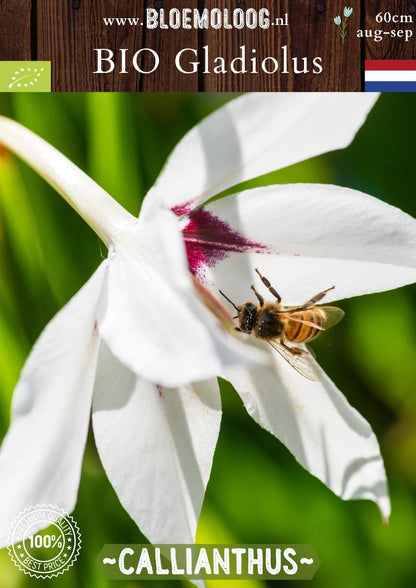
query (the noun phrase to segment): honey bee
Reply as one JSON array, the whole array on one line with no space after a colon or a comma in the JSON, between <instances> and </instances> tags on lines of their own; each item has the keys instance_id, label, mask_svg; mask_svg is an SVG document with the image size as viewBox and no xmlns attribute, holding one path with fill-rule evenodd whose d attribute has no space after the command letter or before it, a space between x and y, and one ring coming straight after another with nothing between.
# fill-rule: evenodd
<instances>
[{"instance_id":1,"label":"honey bee","mask_svg":"<svg viewBox=\"0 0 416 588\"><path fill-rule=\"evenodd\" d=\"M272 302L266 302L253 285L250 286L258 300L258 304L251 302L246 302L238 306L231 301L223 292L219 292L237 311L237 315L233 318L238 320L239 325L236 330L245 333L250 334L269 343L295 370L305 377L311 380L317 379L311 359L312 355L310 350L296 345L303 345L313 340L323 331L337 324L344 317L344 312L339 308L331 306L315 306L334 286L320 292L298 307L282 307L280 295L256 267L255 270L262 282L277 300Z\"/></svg>"}]
</instances>

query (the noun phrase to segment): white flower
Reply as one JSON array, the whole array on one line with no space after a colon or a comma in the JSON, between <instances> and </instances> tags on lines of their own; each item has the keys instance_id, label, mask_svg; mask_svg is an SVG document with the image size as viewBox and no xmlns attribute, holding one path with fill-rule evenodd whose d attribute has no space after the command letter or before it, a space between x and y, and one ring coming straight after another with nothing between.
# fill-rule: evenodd
<instances>
[{"instance_id":1,"label":"white flower","mask_svg":"<svg viewBox=\"0 0 416 588\"><path fill-rule=\"evenodd\" d=\"M351 15L353 11L353 8L351 7L344 7L344 16L347 18L349 18Z\"/></svg>"},{"instance_id":2,"label":"white flower","mask_svg":"<svg viewBox=\"0 0 416 588\"><path fill-rule=\"evenodd\" d=\"M416 281L416 222L404 213L369 196L345 188L307 184L263 187L236 194L196 208L213 196L242 181L349 144L377 97L371 94L253 94L237 98L198 125L179 143L143 204L139 222L129 215L92 181L52 147L11 121L0 120L0 140L38 170L85 218L109 246L109 256L83 288L47 326L26 363L14 395L12 423L0 453L0 516L0 530L5 531L17 512L35 503L53 503L70 512L75 504L92 402L94 435L102 463L124 507L152 542L193 542L220 426L220 398L215 373L228 378L239 392L251 416L285 443L301 464L343 498L368 498L377 502L385 518L389 515L389 501L383 464L377 441L368 424L351 406L323 372L318 382L307 380L273 353L274 368L237 360L242 347L250 347L219 329L195 296L186 267L217 297L219 288L238 303L248 300L256 266L277 286L285 304L296 304L332 284L337 288L326 296L330 300L398 287Z\"/></svg>"},{"instance_id":3,"label":"white flower","mask_svg":"<svg viewBox=\"0 0 416 588\"><path fill-rule=\"evenodd\" d=\"M334 22L336 25L340 25L341 23L341 18L339 15L334 18Z\"/></svg>"}]
</instances>

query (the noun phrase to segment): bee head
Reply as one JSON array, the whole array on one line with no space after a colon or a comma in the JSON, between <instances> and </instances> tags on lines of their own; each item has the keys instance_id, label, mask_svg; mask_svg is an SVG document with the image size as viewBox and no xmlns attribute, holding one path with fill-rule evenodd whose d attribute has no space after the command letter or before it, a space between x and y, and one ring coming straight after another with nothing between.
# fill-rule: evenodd
<instances>
[{"instance_id":1,"label":"bee head","mask_svg":"<svg viewBox=\"0 0 416 588\"><path fill-rule=\"evenodd\" d=\"M238 311L239 327L241 331L247 333L251 333L253 328L257 313L257 306L250 302L246 302L238 307Z\"/></svg>"}]
</instances>

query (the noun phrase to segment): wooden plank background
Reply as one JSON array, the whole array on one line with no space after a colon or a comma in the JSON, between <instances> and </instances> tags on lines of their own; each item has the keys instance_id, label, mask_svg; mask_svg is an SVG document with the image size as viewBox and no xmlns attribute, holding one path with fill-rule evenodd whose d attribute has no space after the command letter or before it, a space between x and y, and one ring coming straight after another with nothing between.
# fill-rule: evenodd
<instances>
[{"instance_id":1,"label":"wooden plank background","mask_svg":"<svg viewBox=\"0 0 416 588\"><path fill-rule=\"evenodd\" d=\"M32 57L36 52L36 40L32 35L32 12L34 5L32 0L16 0L12 2L9 0L0 0L0 60L7 61L37 59Z\"/></svg>"},{"instance_id":2,"label":"wooden plank background","mask_svg":"<svg viewBox=\"0 0 416 588\"><path fill-rule=\"evenodd\" d=\"M410 28L415 33L415 24L377 23L374 18L380 11L395 14L410 14L416 21L416 1L389 0L280 0L102 0L0 0L0 60L52 60L52 91L341 91L363 91L363 71L365 59L416 59L416 37L406 43L401 39L385 36L382 42L376 43L371 38L357 39L356 32L358 28L377 29ZM142 26L105 26L101 17L143 17L146 8L168 9L173 8L233 8L269 8L274 18L289 13L289 25L266 29L148 30ZM195 74L181 74L174 66L174 57L179 49L187 47L197 49L198 60L202 60L203 48L208 45L212 59L220 54L229 61L238 54L240 46L245 45L249 58L255 54L260 59L270 55L280 60L282 46L287 46L289 61L296 57L301 67L303 57L308 57L310 69L313 57L321 55L324 66L323 74L265 74L204 74L201 69ZM130 56L141 47L151 47L161 56L161 64L155 73L147 75L138 73L131 66L128 74L119 74L117 69L110 74L94 74L95 56L93 49L99 47L126 48ZM333 21L334 16L341 14L346 3L355 9L348 21L348 35L343 43ZM140 62L143 67L151 67L150 55L144 55Z\"/></svg>"},{"instance_id":3,"label":"wooden plank background","mask_svg":"<svg viewBox=\"0 0 416 588\"><path fill-rule=\"evenodd\" d=\"M381 29L385 30L410 28L415 35L407 42L397 39L392 39L386 35L382 42L372 42L368 39L366 45L366 59L415 59L416 49L416 25L396 24L392 23L388 24L383 24L377 23L375 19L377 14L388 11L392 15L410 14L416 22L416 2L412 1L394 0L385 1L375 0L366 0L366 7L365 21L367 29Z\"/></svg>"}]
</instances>

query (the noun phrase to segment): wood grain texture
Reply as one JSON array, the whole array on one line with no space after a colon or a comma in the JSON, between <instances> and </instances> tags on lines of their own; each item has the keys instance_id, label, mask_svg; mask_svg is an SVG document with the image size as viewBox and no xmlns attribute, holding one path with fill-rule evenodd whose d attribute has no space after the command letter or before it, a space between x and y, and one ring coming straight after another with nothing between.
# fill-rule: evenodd
<instances>
[{"instance_id":1,"label":"wood grain texture","mask_svg":"<svg viewBox=\"0 0 416 588\"><path fill-rule=\"evenodd\" d=\"M170 91L198 91L198 74L183 74L175 68L175 57L179 50L186 48L198 50L198 30L192 29L172 29L164 30L159 29L145 30L143 46L152 48L160 55L160 65L153 75L143 74L141 82L140 91L160 91L166 88ZM166 12L173 8L181 9L186 8L196 8L198 4L196 1L182 0L155 0L146 3L146 8L164 9ZM152 63L146 54L143 64L143 69L148 70ZM187 52L193 61L197 60L193 53Z\"/></svg>"},{"instance_id":2,"label":"wood grain texture","mask_svg":"<svg viewBox=\"0 0 416 588\"><path fill-rule=\"evenodd\" d=\"M255 28L231 29L210 29L201 31L201 48L208 46L209 49L205 49L209 54L211 63L216 56L224 57L228 70L228 74L213 73L213 66L209 67L211 73L203 76L203 86L205 91L229 91L233 92L250 91L281 91L285 85L284 76L278 73L267 73L261 69L261 62L266 59L265 68L273 72L273 61L268 59L271 55L279 62L279 49L281 45L287 44L290 36L288 26L271 26L270 29ZM269 9L273 21L279 17L283 17L288 10L289 0L278 0L272 3L261 0L232 1L228 0L209 0L202 3L204 7L210 9L217 8L230 10L241 9L246 13L251 9L259 10L265 7ZM239 59L245 49L246 61L250 68L250 59L257 59L257 73L234 74L230 70L230 63L234 57Z\"/></svg>"},{"instance_id":3,"label":"wood grain texture","mask_svg":"<svg viewBox=\"0 0 416 588\"><path fill-rule=\"evenodd\" d=\"M254 49L259 59L266 56L275 56L279 63L278 73L272 75L262 72L257 75L232 76L209 76L205 83L205 89L212 91L340 91L359 91L361 87L360 67L361 63L361 42L357 40L353 34L349 34L343 43L334 24L333 19L338 13L331 3L324 0L299 0L295 2L287 0L279 0L270 5L273 19L288 16L289 26L276 26L266 30L257 29L253 30L231 31L221 30L204 32L204 42L213 47L220 46L224 48L228 58L234 54L240 45L246 45L248 54ZM259 9L268 3L261 0L249 0L245 3L213 0L204 5L220 6L224 8L239 7ZM350 19L350 31L360 24L361 10L359 5ZM312 73L314 68L313 59L320 56L324 67L323 73ZM308 71L308 76L297 72Z\"/></svg>"},{"instance_id":4,"label":"wood grain texture","mask_svg":"<svg viewBox=\"0 0 416 588\"><path fill-rule=\"evenodd\" d=\"M292 30L290 48L292 57L311 56L321 56L324 69L320 75L294 75L286 87L285 91L320 91L324 92L343 91L361 91L361 76L360 72L361 64L362 42L358 40L354 34L360 23L361 13L361 6L359 2L350 2L354 7L353 13L348 20L348 30L344 43L334 22L334 17L341 14L344 6L344 2L335 4L330 0L303 0L297 3L297 9L290 12L290 30Z\"/></svg>"},{"instance_id":5,"label":"wood grain texture","mask_svg":"<svg viewBox=\"0 0 416 588\"><path fill-rule=\"evenodd\" d=\"M406 43L403 38L392 38L391 35L383 35L383 40L379 42L375 42L373 38L367 38L365 44L365 59L415 59L416 55L416 28L415 23L377 23L376 18L377 14L381 13L388 12L392 15L410 15L414 21L416 21L416 3L412 1L400 0L367 0L366 5L365 25L366 29L374 31L378 29L383 31L400 30L409 29L413 31L413 37Z\"/></svg>"},{"instance_id":6,"label":"wood grain texture","mask_svg":"<svg viewBox=\"0 0 416 588\"><path fill-rule=\"evenodd\" d=\"M326 0L193 0L0 0L0 60L50 60L52 64L52 91L347 91L363 91L364 59L414 59L416 51L416 23L376 23L375 16L384 11L399 15L410 14L416 21L416 0L353 0L346 2ZM128 26L106 25L102 17L144 17L146 8L164 9L166 13L172 8L227 9L231 12L238 7L246 13L251 9L269 8L273 20L288 14L289 26L273 26L268 29L188 29L150 30L141 25ZM135 71L131 64L134 53L143 47L153 48L160 56L159 69L148 75ZM357 29L386 30L410 27L415 35L409 42L385 34L382 42L376 43L373 38L357 38ZM94 74L97 64L95 48L108 48L114 50L115 70L108 74ZM245 47L247 65L253 57L257 59L257 73L236 74L229 71L231 59L241 56L240 47ZM348 21L348 33L343 43L333 19L337 14L341 15L345 4L350 4L354 10ZM196 73L180 73L174 63L177 52L185 48L191 49L182 61L184 67L191 67L190 61L199 61L201 65ZM268 69L273 66L272 57L280 63L277 73L266 73L261 70L261 61L267 57ZM229 73L214 73L215 57L223 57ZM143 70L151 67L152 59L149 53L142 53L137 63ZM322 57L323 71L320 75L312 73L314 57ZM120 48L126 51L128 73L121 73ZM208 58L206 73L203 68L205 53ZM299 72L308 69L308 74L294 72L296 66Z\"/></svg>"},{"instance_id":7,"label":"wood grain texture","mask_svg":"<svg viewBox=\"0 0 416 588\"><path fill-rule=\"evenodd\" d=\"M125 17L143 13L144 0L135 0L127 2L115 0L98 0L91 2L84 0L38 0L38 16L37 20L38 38L38 60L52 60L52 91L139 91L140 75L136 71L134 75L118 74L121 65L116 58L114 72L107 74L93 74L97 66L95 48L125 48L131 53L141 45L142 27L128 27L106 26L101 18L114 16Z\"/></svg>"},{"instance_id":8,"label":"wood grain texture","mask_svg":"<svg viewBox=\"0 0 416 588\"><path fill-rule=\"evenodd\" d=\"M32 4L31 0L0 0L0 59L6 61L32 60L32 43L36 44L31 32Z\"/></svg>"}]
</instances>

